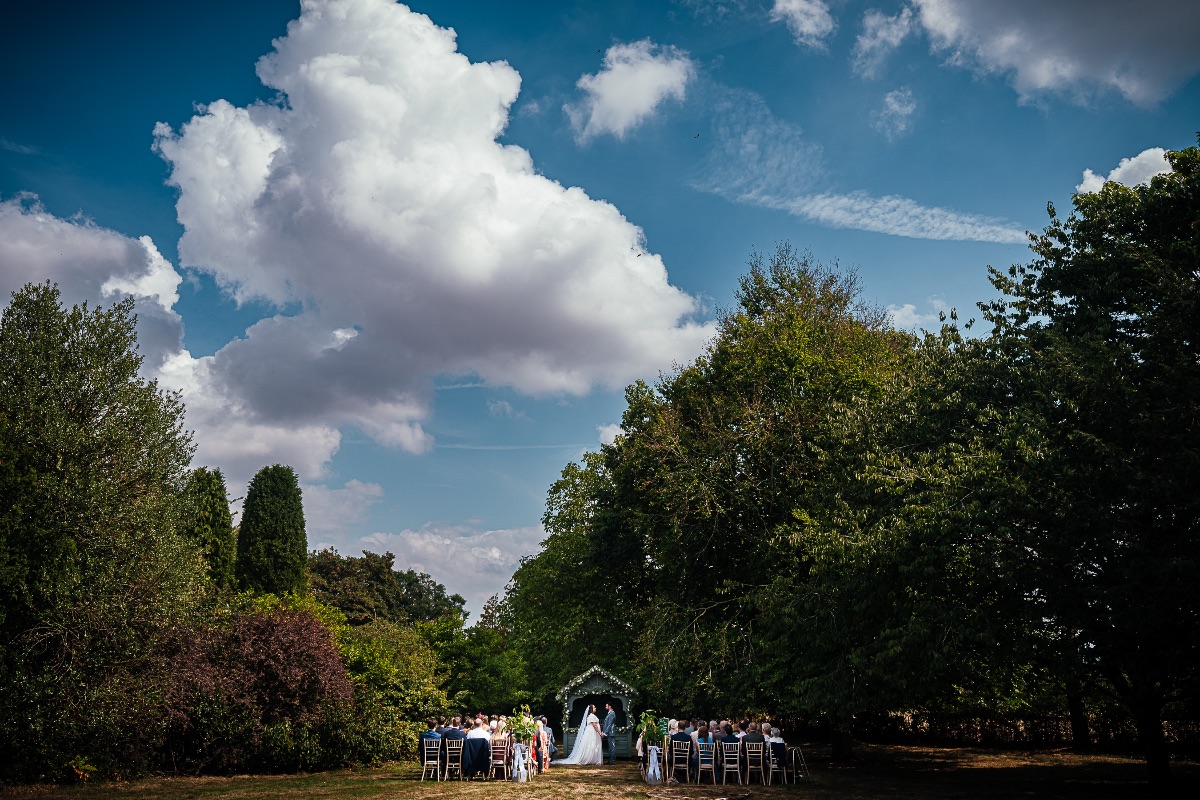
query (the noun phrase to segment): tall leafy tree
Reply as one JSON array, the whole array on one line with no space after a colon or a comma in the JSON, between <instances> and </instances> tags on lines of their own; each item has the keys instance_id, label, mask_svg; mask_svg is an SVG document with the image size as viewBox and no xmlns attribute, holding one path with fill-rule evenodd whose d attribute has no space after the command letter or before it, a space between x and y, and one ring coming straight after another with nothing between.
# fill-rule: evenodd
<instances>
[{"instance_id":1,"label":"tall leafy tree","mask_svg":"<svg viewBox=\"0 0 1200 800\"><path fill-rule=\"evenodd\" d=\"M502 626L526 660L534 699L548 700L569 680L594 664L618 665L628 662L641 629L643 616L649 612L642 595L630 587L635 575L643 569L644 560L639 552L619 554L609 546L602 518L615 507L611 501L611 482L601 454L587 453L581 463L569 463L549 491L543 523L548 535L536 556L524 558L511 579L499 611Z\"/></svg>"},{"instance_id":2,"label":"tall leafy tree","mask_svg":"<svg viewBox=\"0 0 1200 800\"><path fill-rule=\"evenodd\" d=\"M457 594L447 595L444 585L436 582L427 574L411 570L398 571L394 567L395 555L389 552L382 555L364 551L361 557L343 556L331 549L309 553L307 564L310 591L317 600L342 611L351 625L364 624L373 620L385 620L398 623L433 620L447 615L464 616L465 599Z\"/></svg>"},{"instance_id":3,"label":"tall leafy tree","mask_svg":"<svg viewBox=\"0 0 1200 800\"><path fill-rule=\"evenodd\" d=\"M784 245L768 256L756 254L740 284L737 307L722 317L719 334L701 358L662 381L655 392L631 391L618 460L609 465L621 514L609 528L633 532L641 541L657 609L641 638L644 654L664 654L654 672L654 683L688 709L700 710L712 703L796 711L778 704L795 700L790 692L773 692L773 680L792 673L786 662L771 674L762 667L773 646L760 607L778 569L803 570L794 557L794 540L785 528L797 519L816 515L831 502L830 483L823 478L837 463L831 448L847 408L879 399L891 376L907 362L912 341L890 329L886 313L861 301L855 277L829 269ZM689 663L700 678L685 677L675 665Z\"/></svg>"},{"instance_id":4,"label":"tall leafy tree","mask_svg":"<svg viewBox=\"0 0 1200 800\"><path fill-rule=\"evenodd\" d=\"M243 589L273 594L302 593L306 590L307 541L301 491L295 471L290 467L277 464L260 469L250 483L244 503L237 544L236 575L238 583Z\"/></svg>"},{"instance_id":5,"label":"tall leafy tree","mask_svg":"<svg viewBox=\"0 0 1200 800\"><path fill-rule=\"evenodd\" d=\"M98 768L131 769L145 756L145 737L152 734L163 670L152 650L164 629L188 617L203 593L202 562L196 549L176 532L192 443L182 426L183 408L178 398L140 377L132 300L104 308L64 307L57 286L29 285L14 293L0 320L0 593L0 685L0 747L4 772L22 777L61 776L71 758L87 758Z\"/></svg>"},{"instance_id":6,"label":"tall leafy tree","mask_svg":"<svg viewBox=\"0 0 1200 800\"><path fill-rule=\"evenodd\" d=\"M1200 598L1194 588L1200 581L1200 336L1200 148L1168 153L1171 171L1132 188L1109 181L1099 192L1075 195L1073 213L1064 221L1050 207L1051 223L1031 244L1037 259L993 278L1008 297L986 308L996 327L994 342L1026 389L1019 407L1044 416L1048 443L1040 497L1024 511L1015 527L1019 549L1029 559L1047 615L1079 645L1083 657L1127 708L1137 725L1153 781L1166 782L1170 769L1161 716L1168 705L1194 697L1200 659Z\"/></svg>"},{"instance_id":7,"label":"tall leafy tree","mask_svg":"<svg viewBox=\"0 0 1200 800\"><path fill-rule=\"evenodd\" d=\"M235 586L234 570L236 555L237 535L233 526L225 480L220 470L200 467L191 471L186 492L186 504L182 527L184 535L199 546L205 557L210 578L219 588L231 588Z\"/></svg>"}]
</instances>

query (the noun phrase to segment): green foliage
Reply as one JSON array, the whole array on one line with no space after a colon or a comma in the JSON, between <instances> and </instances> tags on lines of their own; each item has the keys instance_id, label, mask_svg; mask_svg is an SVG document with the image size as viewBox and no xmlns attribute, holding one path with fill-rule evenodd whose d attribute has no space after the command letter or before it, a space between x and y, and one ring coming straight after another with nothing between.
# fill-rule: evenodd
<instances>
[{"instance_id":1,"label":"green foliage","mask_svg":"<svg viewBox=\"0 0 1200 800\"><path fill-rule=\"evenodd\" d=\"M414 628L434 650L445 674L445 687L452 708L479 711L489 711L528 701L526 661L506 630L481 626L464 627L462 617L447 615L435 620L417 623Z\"/></svg>"},{"instance_id":2,"label":"green foliage","mask_svg":"<svg viewBox=\"0 0 1200 800\"><path fill-rule=\"evenodd\" d=\"M250 483L244 503L237 544L236 575L239 587L253 591L276 594L306 591L307 542L301 492L296 474L291 467L276 464L259 470Z\"/></svg>"},{"instance_id":3,"label":"green foliage","mask_svg":"<svg viewBox=\"0 0 1200 800\"><path fill-rule=\"evenodd\" d=\"M548 534L537 557L524 558L510 581L500 611L504 627L510 632L512 643L527 661L533 698L550 699L566 681L597 663L617 663L633 650L639 620L646 609L627 594L615 590L620 578L617 572L636 573L642 560L637 555L621 556L613 550L593 549L593 542L605 546L597 517L606 504L600 499L608 494L611 484L600 454L586 454L582 464L569 464L549 492L543 523Z\"/></svg>"},{"instance_id":4,"label":"green foliage","mask_svg":"<svg viewBox=\"0 0 1200 800\"><path fill-rule=\"evenodd\" d=\"M197 550L174 532L192 444L183 427L179 398L140 378L132 300L106 308L62 307L57 286L29 284L14 294L0 322L0 605L0 750L7 754L2 771L8 777L70 777L73 763L93 764L101 774L135 771L147 764L161 714L160 690L169 676L152 651L167 629L190 618L203 593L202 563Z\"/></svg>"},{"instance_id":5,"label":"green foliage","mask_svg":"<svg viewBox=\"0 0 1200 800\"><path fill-rule=\"evenodd\" d=\"M1200 347L1196 334L1200 298L1200 148L1167 154L1173 170L1132 189L1110 181L1098 193L1075 196L1073 213L1063 222L1050 208L1051 223L1031 244L1037 260L993 275L993 282L1010 297L984 307L995 328L991 343L1022 392L1012 402L1013 413L1041 419L1044 456L1031 502L1012 516L1016 552L1025 558L1045 616L1061 634L1067 657L1101 677L1135 719L1155 780L1165 781L1168 763L1161 719L1166 705L1194 697L1200 653L1200 602L1193 588L1200 579Z\"/></svg>"},{"instance_id":6,"label":"green foliage","mask_svg":"<svg viewBox=\"0 0 1200 800\"><path fill-rule=\"evenodd\" d=\"M309 590L322 602L340 609L351 624L363 624L373 620L383 620L397 622L433 620L448 615L462 616L465 599L456 594L447 596L444 585L435 582L429 575L411 570L397 571L394 567L394 555L390 552L383 555L363 551L362 557L345 557L330 549L309 553L307 565Z\"/></svg>"},{"instance_id":7,"label":"green foliage","mask_svg":"<svg viewBox=\"0 0 1200 800\"><path fill-rule=\"evenodd\" d=\"M234 569L236 560L237 535L233 527L224 477L219 469L200 467L191 471L186 490L186 504L182 526L182 534L201 549L208 567L209 578L219 588L230 589L235 587Z\"/></svg>"},{"instance_id":8,"label":"green foliage","mask_svg":"<svg viewBox=\"0 0 1200 800\"><path fill-rule=\"evenodd\" d=\"M444 711L449 705L442 683L442 666L434 650L415 630L377 619L377 621L347 628L340 638L342 653L353 683L358 717L352 731L357 761L369 763L390 759L416 757L419 733L425 728L420 721Z\"/></svg>"}]
</instances>

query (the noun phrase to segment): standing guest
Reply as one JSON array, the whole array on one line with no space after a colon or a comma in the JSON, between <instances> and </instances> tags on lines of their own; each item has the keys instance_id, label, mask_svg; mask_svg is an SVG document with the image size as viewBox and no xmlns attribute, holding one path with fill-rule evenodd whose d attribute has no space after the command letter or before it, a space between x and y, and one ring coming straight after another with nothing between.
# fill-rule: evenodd
<instances>
[{"instance_id":1,"label":"standing guest","mask_svg":"<svg viewBox=\"0 0 1200 800\"><path fill-rule=\"evenodd\" d=\"M540 719L547 736L548 749L551 759L558 755L558 750L553 729L550 725L547 717L543 715Z\"/></svg>"}]
</instances>

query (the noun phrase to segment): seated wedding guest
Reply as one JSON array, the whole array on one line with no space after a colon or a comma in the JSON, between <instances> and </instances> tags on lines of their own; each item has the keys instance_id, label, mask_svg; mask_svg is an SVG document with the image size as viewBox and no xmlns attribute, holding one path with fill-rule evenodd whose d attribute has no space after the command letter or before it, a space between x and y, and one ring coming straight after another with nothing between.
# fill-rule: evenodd
<instances>
[{"instance_id":1,"label":"seated wedding guest","mask_svg":"<svg viewBox=\"0 0 1200 800\"><path fill-rule=\"evenodd\" d=\"M744 719L737 724L737 730L734 734L740 739L744 736L747 731L750 722Z\"/></svg>"},{"instance_id":2,"label":"seated wedding guest","mask_svg":"<svg viewBox=\"0 0 1200 800\"><path fill-rule=\"evenodd\" d=\"M695 732L696 726L694 722L690 720L681 720L680 723L681 732L685 733L690 737Z\"/></svg>"},{"instance_id":3,"label":"seated wedding guest","mask_svg":"<svg viewBox=\"0 0 1200 800\"><path fill-rule=\"evenodd\" d=\"M442 735L446 727L446 723L447 721L445 716L439 716L437 719L437 724L436 731L439 735Z\"/></svg>"},{"instance_id":4,"label":"seated wedding guest","mask_svg":"<svg viewBox=\"0 0 1200 800\"><path fill-rule=\"evenodd\" d=\"M461 739L465 738L465 733L458 727L461 723L461 717L455 715L451 720L449 725L445 728L442 734L442 738L447 739Z\"/></svg>"},{"instance_id":5,"label":"seated wedding guest","mask_svg":"<svg viewBox=\"0 0 1200 800\"><path fill-rule=\"evenodd\" d=\"M496 728L491 732L491 739L494 744L503 743L508 737L508 733L506 729L506 725L504 720L498 719L496 724Z\"/></svg>"},{"instance_id":6,"label":"seated wedding guest","mask_svg":"<svg viewBox=\"0 0 1200 800\"><path fill-rule=\"evenodd\" d=\"M736 743L740 742L740 738L734 732L732 726L729 722L725 722L723 726L723 735L717 740L724 743Z\"/></svg>"},{"instance_id":7,"label":"seated wedding guest","mask_svg":"<svg viewBox=\"0 0 1200 800\"><path fill-rule=\"evenodd\" d=\"M694 744L698 746L693 746L692 755L693 771L699 774L697 768L699 765L699 744L715 744L709 728L707 724L702 721L693 738ZM712 756L705 756L705 765L712 764Z\"/></svg>"},{"instance_id":8,"label":"seated wedding guest","mask_svg":"<svg viewBox=\"0 0 1200 800\"><path fill-rule=\"evenodd\" d=\"M746 729L741 739L741 743L764 743L766 739L759 730L757 723L751 722L746 724Z\"/></svg>"},{"instance_id":9,"label":"seated wedding guest","mask_svg":"<svg viewBox=\"0 0 1200 800\"><path fill-rule=\"evenodd\" d=\"M490 730L484 723L482 718L477 717L474 722L470 731L466 734L466 738L471 739L489 739L491 734Z\"/></svg>"},{"instance_id":10,"label":"seated wedding guest","mask_svg":"<svg viewBox=\"0 0 1200 800\"><path fill-rule=\"evenodd\" d=\"M781 736L781 730L777 727L770 727L770 734L768 741L772 743L783 744L784 740Z\"/></svg>"},{"instance_id":11,"label":"seated wedding guest","mask_svg":"<svg viewBox=\"0 0 1200 800\"><path fill-rule=\"evenodd\" d=\"M674 758L675 742L683 742L687 744L688 756L689 760L691 759L692 739L691 734L687 732L685 724L688 720L679 720L678 723L673 723L675 727L674 732L669 735L670 747L668 763L669 766L674 764ZM675 781L674 769L668 770L670 780Z\"/></svg>"},{"instance_id":12,"label":"seated wedding guest","mask_svg":"<svg viewBox=\"0 0 1200 800\"><path fill-rule=\"evenodd\" d=\"M426 720L427 730L421 733L419 739L425 739L439 740L443 737L437 732L438 720L431 717Z\"/></svg>"}]
</instances>

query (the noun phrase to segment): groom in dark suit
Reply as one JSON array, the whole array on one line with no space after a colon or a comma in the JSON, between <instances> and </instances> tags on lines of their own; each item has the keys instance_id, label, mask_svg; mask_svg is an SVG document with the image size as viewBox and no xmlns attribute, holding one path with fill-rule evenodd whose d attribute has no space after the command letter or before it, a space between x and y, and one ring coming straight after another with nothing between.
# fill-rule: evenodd
<instances>
[{"instance_id":1,"label":"groom in dark suit","mask_svg":"<svg viewBox=\"0 0 1200 800\"><path fill-rule=\"evenodd\" d=\"M611 703L606 703L606 708L607 712L603 722L601 732L605 737L607 742L609 754L609 764L614 766L616 749L615 738L615 721L616 717L615 712Z\"/></svg>"}]
</instances>

